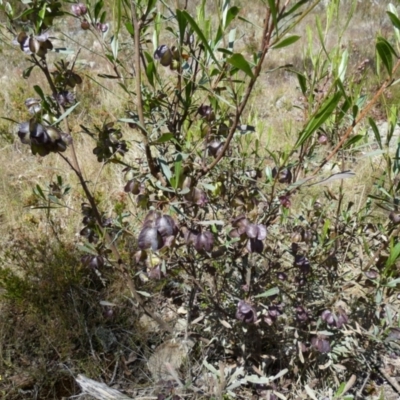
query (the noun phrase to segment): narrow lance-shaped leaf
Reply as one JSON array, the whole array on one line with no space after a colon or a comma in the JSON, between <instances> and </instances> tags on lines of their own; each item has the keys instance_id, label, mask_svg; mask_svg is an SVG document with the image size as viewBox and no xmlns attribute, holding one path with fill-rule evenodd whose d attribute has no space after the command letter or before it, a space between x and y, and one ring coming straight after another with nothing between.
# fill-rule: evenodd
<instances>
[{"instance_id":1,"label":"narrow lance-shaped leaf","mask_svg":"<svg viewBox=\"0 0 400 400\"><path fill-rule=\"evenodd\" d=\"M347 48L343 53L339 67L338 73L338 77L342 83L343 81L344 83L347 68L348 62L348 53Z\"/></svg>"},{"instance_id":2,"label":"narrow lance-shaped leaf","mask_svg":"<svg viewBox=\"0 0 400 400\"><path fill-rule=\"evenodd\" d=\"M181 179L182 169L182 155L180 154L178 154L176 158L174 171L174 175L171 179L173 187L176 189L178 188Z\"/></svg>"},{"instance_id":3,"label":"narrow lance-shaped leaf","mask_svg":"<svg viewBox=\"0 0 400 400\"><path fill-rule=\"evenodd\" d=\"M280 291L278 287L274 287L261 294L255 296L255 298L261 298L273 296L278 295Z\"/></svg>"},{"instance_id":4,"label":"narrow lance-shaped leaf","mask_svg":"<svg viewBox=\"0 0 400 400\"><path fill-rule=\"evenodd\" d=\"M376 140L381 150L382 149L383 149L380 133L378 128L375 122L372 118L369 118L368 121L374 134Z\"/></svg>"},{"instance_id":5,"label":"narrow lance-shaped leaf","mask_svg":"<svg viewBox=\"0 0 400 400\"><path fill-rule=\"evenodd\" d=\"M289 46L290 45L298 41L301 37L301 36L294 35L285 38L276 44L271 48L276 49L278 49Z\"/></svg>"},{"instance_id":6,"label":"narrow lance-shaped leaf","mask_svg":"<svg viewBox=\"0 0 400 400\"><path fill-rule=\"evenodd\" d=\"M224 23L224 30L228 27L232 20L235 19L238 14L240 10L238 7L234 6L234 7L229 8L226 14L225 20Z\"/></svg>"},{"instance_id":7,"label":"narrow lance-shaped leaf","mask_svg":"<svg viewBox=\"0 0 400 400\"><path fill-rule=\"evenodd\" d=\"M380 37L379 37L377 42L376 47L377 52L389 75L390 76L392 75L393 63L393 55L396 55L393 48L392 47L384 38Z\"/></svg>"},{"instance_id":8,"label":"narrow lance-shaped leaf","mask_svg":"<svg viewBox=\"0 0 400 400\"><path fill-rule=\"evenodd\" d=\"M390 249L390 254L388 259L387 259L385 267L387 268L390 267L395 264L395 263L400 256L400 243L398 243L394 246L393 247L393 242Z\"/></svg>"},{"instance_id":9,"label":"narrow lance-shaped leaf","mask_svg":"<svg viewBox=\"0 0 400 400\"><path fill-rule=\"evenodd\" d=\"M387 11L387 13L392 23L396 29L400 29L400 21L397 15L396 16L393 12Z\"/></svg>"},{"instance_id":10,"label":"narrow lance-shaped leaf","mask_svg":"<svg viewBox=\"0 0 400 400\"><path fill-rule=\"evenodd\" d=\"M278 25L277 14L276 1L274 0L268 0L268 4L271 12L272 18L274 24L275 30L276 28L276 33L278 33Z\"/></svg>"},{"instance_id":11,"label":"narrow lance-shaped leaf","mask_svg":"<svg viewBox=\"0 0 400 400\"><path fill-rule=\"evenodd\" d=\"M182 46L185 35L187 24L187 20L181 10L177 9L176 12L176 17L178 22L179 32L179 36L180 46Z\"/></svg>"},{"instance_id":12,"label":"narrow lance-shaped leaf","mask_svg":"<svg viewBox=\"0 0 400 400\"><path fill-rule=\"evenodd\" d=\"M336 92L330 99L326 100L324 104L319 111L310 121L306 127L301 133L299 138L296 144L296 147L301 146L321 125L332 115L338 104L342 96L342 92Z\"/></svg>"},{"instance_id":13,"label":"narrow lance-shaped leaf","mask_svg":"<svg viewBox=\"0 0 400 400\"><path fill-rule=\"evenodd\" d=\"M317 185L330 183L333 181L337 180L341 180L355 177L355 173L349 170L348 171L344 171L339 173L334 174L318 182L313 183L307 186L312 186Z\"/></svg>"},{"instance_id":14,"label":"narrow lance-shaped leaf","mask_svg":"<svg viewBox=\"0 0 400 400\"><path fill-rule=\"evenodd\" d=\"M161 168L164 175L167 179L169 182L171 179L172 173L168 165L165 160L161 159L158 160Z\"/></svg>"},{"instance_id":15,"label":"narrow lance-shaped leaf","mask_svg":"<svg viewBox=\"0 0 400 400\"><path fill-rule=\"evenodd\" d=\"M65 111L52 125L56 125L68 116L80 103L81 102L78 102L72 106Z\"/></svg>"},{"instance_id":16,"label":"narrow lance-shaped leaf","mask_svg":"<svg viewBox=\"0 0 400 400\"><path fill-rule=\"evenodd\" d=\"M247 75L252 78L254 78L254 74L253 73L250 65L241 54L236 53L231 57L227 59L228 63L244 72Z\"/></svg>"},{"instance_id":17,"label":"narrow lance-shaped leaf","mask_svg":"<svg viewBox=\"0 0 400 400\"><path fill-rule=\"evenodd\" d=\"M218 67L221 68L220 64L216 58L214 53L211 48L202 31L197 24L190 14L189 14L185 11L183 11L182 14L184 16L203 44L205 48L212 58Z\"/></svg>"}]
</instances>

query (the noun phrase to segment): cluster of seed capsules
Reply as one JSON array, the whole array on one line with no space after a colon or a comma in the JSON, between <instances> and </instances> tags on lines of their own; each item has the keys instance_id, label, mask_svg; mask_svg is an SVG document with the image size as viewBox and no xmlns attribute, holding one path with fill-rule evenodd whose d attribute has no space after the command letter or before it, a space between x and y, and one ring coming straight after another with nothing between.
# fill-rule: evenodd
<instances>
[{"instance_id":1,"label":"cluster of seed capsules","mask_svg":"<svg viewBox=\"0 0 400 400\"><path fill-rule=\"evenodd\" d=\"M30 146L33 154L36 155L45 156L52 152L64 152L72 140L70 135L63 132L53 126L47 125L44 123L39 122L37 116L35 116L28 121L22 122L18 124L18 131L17 133L22 143ZM40 112L41 108L39 99L30 98L26 100L25 105L32 114L36 114Z\"/></svg>"},{"instance_id":2,"label":"cluster of seed capsules","mask_svg":"<svg viewBox=\"0 0 400 400\"><path fill-rule=\"evenodd\" d=\"M81 29L86 30L90 29L91 25L95 27L99 32L105 33L107 32L109 28L109 24L102 22L90 22L90 17L88 14L88 9L86 5L82 3L76 3L71 6L71 10L74 15L79 18L81 18Z\"/></svg>"}]
</instances>

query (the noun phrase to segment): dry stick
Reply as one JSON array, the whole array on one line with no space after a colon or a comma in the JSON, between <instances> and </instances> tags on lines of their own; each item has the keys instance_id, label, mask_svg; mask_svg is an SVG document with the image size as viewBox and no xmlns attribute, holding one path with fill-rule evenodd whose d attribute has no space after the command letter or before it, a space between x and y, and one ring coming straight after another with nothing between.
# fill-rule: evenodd
<instances>
[{"instance_id":1,"label":"dry stick","mask_svg":"<svg viewBox=\"0 0 400 400\"><path fill-rule=\"evenodd\" d=\"M351 134L354 128L359 122L365 118L367 114L387 87L389 87L392 81L392 77L388 77L377 92L360 114L356 120L354 121L352 125L348 127L343 137L333 150L315 170L312 175L316 175L329 160L340 150L344 143L348 138ZM394 67L392 68L392 76L400 66L400 61L399 59Z\"/></svg>"}]
</instances>

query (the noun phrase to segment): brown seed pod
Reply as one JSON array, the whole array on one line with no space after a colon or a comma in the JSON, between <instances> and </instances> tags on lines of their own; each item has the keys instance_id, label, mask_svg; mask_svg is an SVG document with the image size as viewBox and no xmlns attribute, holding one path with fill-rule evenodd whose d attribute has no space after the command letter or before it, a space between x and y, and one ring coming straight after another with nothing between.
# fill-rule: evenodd
<instances>
[{"instance_id":1,"label":"brown seed pod","mask_svg":"<svg viewBox=\"0 0 400 400\"><path fill-rule=\"evenodd\" d=\"M246 233L249 238L253 239L257 237L258 233L258 228L256 224L251 224L251 223L247 225L246 229Z\"/></svg>"},{"instance_id":2,"label":"brown seed pod","mask_svg":"<svg viewBox=\"0 0 400 400\"><path fill-rule=\"evenodd\" d=\"M185 241L187 245L194 245L197 239L199 232L194 231L189 229L186 227L182 227L181 230L184 237Z\"/></svg>"},{"instance_id":3,"label":"brown seed pod","mask_svg":"<svg viewBox=\"0 0 400 400\"><path fill-rule=\"evenodd\" d=\"M229 237L230 237L234 239L235 238L240 238L241 236L241 235L238 230L239 229L233 229L228 233Z\"/></svg>"},{"instance_id":4,"label":"brown seed pod","mask_svg":"<svg viewBox=\"0 0 400 400\"><path fill-rule=\"evenodd\" d=\"M312 242L313 236L313 234L311 230L306 230L305 232L304 230L303 236L303 240L307 243L308 243Z\"/></svg>"},{"instance_id":5,"label":"brown seed pod","mask_svg":"<svg viewBox=\"0 0 400 400\"><path fill-rule=\"evenodd\" d=\"M139 194L140 192L140 183L135 179L130 179L126 184L124 188L124 191L127 193L131 193L135 195Z\"/></svg>"},{"instance_id":6,"label":"brown seed pod","mask_svg":"<svg viewBox=\"0 0 400 400\"><path fill-rule=\"evenodd\" d=\"M29 122L23 122L18 125L18 131L17 133L20 139L23 144L29 144L31 143L30 139Z\"/></svg>"},{"instance_id":7,"label":"brown seed pod","mask_svg":"<svg viewBox=\"0 0 400 400\"><path fill-rule=\"evenodd\" d=\"M217 140L216 140L209 142L208 149L209 155L216 157L221 153L224 143Z\"/></svg>"},{"instance_id":8,"label":"brown seed pod","mask_svg":"<svg viewBox=\"0 0 400 400\"><path fill-rule=\"evenodd\" d=\"M365 272L365 276L366 274L367 278L372 279L377 279L379 275L378 271L377 271L374 269L369 269L369 270Z\"/></svg>"},{"instance_id":9,"label":"brown seed pod","mask_svg":"<svg viewBox=\"0 0 400 400\"><path fill-rule=\"evenodd\" d=\"M252 323L256 322L257 318L257 313L254 307L253 307L249 304L243 300L239 300L235 317L239 320L246 323Z\"/></svg>"},{"instance_id":10,"label":"brown seed pod","mask_svg":"<svg viewBox=\"0 0 400 400\"><path fill-rule=\"evenodd\" d=\"M90 23L85 19L83 19L81 23L81 28L82 30L86 30L90 29Z\"/></svg>"},{"instance_id":11,"label":"brown seed pod","mask_svg":"<svg viewBox=\"0 0 400 400\"><path fill-rule=\"evenodd\" d=\"M294 243L298 243L302 241L302 236L300 232L293 232L291 236L291 241Z\"/></svg>"},{"instance_id":12,"label":"brown seed pod","mask_svg":"<svg viewBox=\"0 0 400 400\"><path fill-rule=\"evenodd\" d=\"M246 248L249 253L257 253L261 254L264 248L263 242L255 238L256 239L249 239L246 245Z\"/></svg>"},{"instance_id":13,"label":"brown seed pod","mask_svg":"<svg viewBox=\"0 0 400 400\"><path fill-rule=\"evenodd\" d=\"M168 215L162 215L155 220L155 224L157 229L163 238L169 236L175 236L179 232L178 231L177 227L173 218Z\"/></svg>"},{"instance_id":14,"label":"brown seed pod","mask_svg":"<svg viewBox=\"0 0 400 400\"><path fill-rule=\"evenodd\" d=\"M321 319L324 321L329 325L333 325L335 324L335 320L334 316L330 310L324 310L321 315Z\"/></svg>"},{"instance_id":15,"label":"brown seed pod","mask_svg":"<svg viewBox=\"0 0 400 400\"><path fill-rule=\"evenodd\" d=\"M30 37L29 42L29 49L32 53L37 54L40 49L40 45L39 41L35 38L34 37Z\"/></svg>"},{"instance_id":16,"label":"brown seed pod","mask_svg":"<svg viewBox=\"0 0 400 400\"><path fill-rule=\"evenodd\" d=\"M211 252L212 249L214 244L214 237L212 233L208 231L204 232L203 232L198 235L197 234L196 240L194 244L195 249L199 252Z\"/></svg>"},{"instance_id":17,"label":"brown seed pod","mask_svg":"<svg viewBox=\"0 0 400 400\"><path fill-rule=\"evenodd\" d=\"M156 228L156 221L161 215L162 214L158 211L152 210L150 211L149 211L143 221L143 228L145 227L152 228Z\"/></svg>"},{"instance_id":18,"label":"brown seed pod","mask_svg":"<svg viewBox=\"0 0 400 400\"><path fill-rule=\"evenodd\" d=\"M171 49L166 45L161 45L155 51L153 56L155 60L159 61L161 65L166 66L170 66L170 63L171 65L173 59L173 55Z\"/></svg>"},{"instance_id":19,"label":"brown seed pod","mask_svg":"<svg viewBox=\"0 0 400 400\"><path fill-rule=\"evenodd\" d=\"M311 338L311 345L314 349L323 354L328 353L331 351L331 347L329 341L327 340L327 336L323 335L318 335Z\"/></svg>"},{"instance_id":20,"label":"brown seed pod","mask_svg":"<svg viewBox=\"0 0 400 400\"><path fill-rule=\"evenodd\" d=\"M46 144L51 142L51 140L44 127L42 124L38 123L34 120L31 120L30 123L29 127L30 133L30 138L32 143L37 145L41 145Z\"/></svg>"},{"instance_id":21,"label":"brown seed pod","mask_svg":"<svg viewBox=\"0 0 400 400\"><path fill-rule=\"evenodd\" d=\"M59 140L54 144L53 151L56 152L62 152L66 151L67 146L65 142L63 140Z\"/></svg>"},{"instance_id":22,"label":"brown seed pod","mask_svg":"<svg viewBox=\"0 0 400 400\"><path fill-rule=\"evenodd\" d=\"M390 211L389 217L390 221L394 223L396 225L400 223L400 214L393 211L391 213Z\"/></svg>"},{"instance_id":23,"label":"brown seed pod","mask_svg":"<svg viewBox=\"0 0 400 400\"><path fill-rule=\"evenodd\" d=\"M163 245L163 241L161 235L156 228L154 228L144 227L141 231L138 238L138 244L140 249L143 250L151 249L155 251L159 250Z\"/></svg>"},{"instance_id":24,"label":"brown seed pod","mask_svg":"<svg viewBox=\"0 0 400 400\"><path fill-rule=\"evenodd\" d=\"M257 238L258 240L262 240L266 239L267 235L267 229L265 225L259 224L257 226L258 231L257 234Z\"/></svg>"},{"instance_id":25,"label":"brown seed pod","mask_svg":"<svg viewBox=\"0 0 400 400\"><path fill-rule=\"evenodd\" d=\"M215 120L215 114L211 106L205 105L201 105L198 109L198 111L199 115L203 117L206 121L211 122Z\"/></svg>"},{"instance_id":26,"label":"brown seed pod","mask_svg":"<svg viewBox=\"0 0 400 400\"><path fill-rule=\"evenodd\" d=\"M86 5L82 3L77 3L79 4L73 4L71 7L72 13L76 15L77 16L81 16L86 14L87 13L87 9Z\"/></svg>"},{"instance_id":27,"label":"brown seed pod","mask_svg":"<svg viewBox=\"0 0 400 400\"><path fill-rule=\"evenodd\" d=\"M191 189L191 191L186 195L185 196L186 200L187 200L197 205L198 205L202 206L206 204L208 200L206 194L203 190L202 190L195 187Z\"/></svg>"},{"instance_id":28,"label":"brown seed pod","mask_svg":"<svg viewBox=\"0 0 400 400\"><path fill-rule=\"evenodd\" d=\"M241 235L247 231L247 227L251 224L250 223L247 218L243 215L241 215L237 217L232 221L232 226L236 228Z\"/></svg>"},{"instance_id":29,"label":"brown seed pod","mask_svg":"<svg viewBox=\"0 0 400 400\"><path fill-rule=\"evenodd\" d=\"M292 179L292 174L290 170L291 169L286 168L280 169L278 174L278 168L276 167L274 167L272 171L272 177L275 178L277 177L279 183L291 183Z\"/></svg>"},{"instance_id":30,"label":"brown seed pod","mask_svg":"<svg viewBox=\"0 0 400 400\"><path fill-rule=\"evenodd\" d=\"M29 98L25 100L25 105L27 108L30 114L35 114L41 111L41 99Z\"/></svg>"},{"instance_id":31,"label":"brown seed pod","mask_svg":"<svg viewBox=\"0 0 400 400\"><path fill-rule=\"evenodd\" d=\"M321 145L325 145L328 144L328 139L326 135L320 135L318 139L318 143Z\"/></svg>"},{"instance_id":32,"label":"brown seed pod","mask_svg":"<svg viewBox=\"0 0 400 400\"><path fill-rule=\"evenodd\" d=\"M52 143L54 143L59 140L61 139L61 135L60 131L53 127L48 126L47 128L46 126L46 131L49 138Z\"/></svg>"}]
</instances>

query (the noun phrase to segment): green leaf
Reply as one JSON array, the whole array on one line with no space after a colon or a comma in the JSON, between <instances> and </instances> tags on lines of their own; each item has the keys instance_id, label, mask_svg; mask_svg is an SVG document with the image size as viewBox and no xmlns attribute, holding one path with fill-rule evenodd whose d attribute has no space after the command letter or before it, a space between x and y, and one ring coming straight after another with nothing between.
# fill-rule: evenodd
<instances>
[{"instance_id":1,"label":"green leaf","mask_svg":"<svg viewBox=\"0 0 400 400\"><path fill-rule=\"evenodd\" d=\"M143 15L147 16L151 13L152 13L157 1L158 0L148 0L148 2L145 14Z\"/></svg>"},{"instance_id":2,"label":"green leaf","mask_svg":"<svg viewBox=\"0 0 400 400\"><path fill-rule=\"evenodd\" d=\"M39 34L40 30L40 29L42 25L46 12L46 8L47 6L46 2L45 2L42 7L38 13L38 17L36 23L36 29Z\"/></svg>"},{"instance_id":3,"label":"green leaf","mask_svg":"<svg viewBox=\"0 0 400 400\"><path fill-rule=\"evenodd\" d=\"M110 45L113 54L114 60L117 60L118 56L119 46L118 39L117 35L113 35L115 36L112 36Z\"/></svg>"},{"instance_id":4,"label":"green leaf","mask_svg":"<svg viewBox=\"0 0 400 400\"><path fill-rule=\"evenodd\" d=\"M77 249L80 251L97 256L98 254L97 249L96 251L95 247L88 243L82 245L80 244L77 245Z\"/></svg>"},{"instance_id":5,"label":"green leaf","mask_svg":"<svg viewBox=\"0 0 400 400\"><path fill-rule=\"evenodd\" d=\"M395 28L400 30L400 21L398 17L393 13L389 11L387 11L387 13L392 23Z\"/></svg>"},{"instance_id":6,"label":"green leaf","mask_svg":"<svg viewBox=\"0 0 400 400\"><path fill-rule=\"evenodd\" d=\"M372 118L369 118L368 121L374 134L376 140L381 150L383 149L381 138L378 127L377 126L375 122Z\"/></svg>"},{"instance_id":7,"label":"green leaf","mask_svg":"<svg viewBox=\"0 0 400 400\"><path fill-rule=\"evenodd\" d=\"M221 68L220 64L218 61L215 56L215 55L207 41L202 31L197 24L190 14L189 14L185 11L183 11L182 14L183 15L196 33L199 38L207 51L210 55L220 70Z\"/></svg>"},{"instance_id":8,"label":"green leaf","mask_svg":"<svg viewBox=\"0 0 400 400\"><path fill-rule=\"evenodd\" d=\"M32 65L34 66L31 66L27 68L23 71L23 78L25 79L29 78L30 75L32 71L35 67L37 65Z\"/></svg>"},{"instance_id":9,"label":"green leaf","mask_svg":"<svg viewBox=\"0 0 400 400\"><path fill-rule=\"evenodd\" d=\"M182 168L182 155L180 154L178 154L175 161L174 166L174 175L175 176L171 177L171 184L176 190L179 186L179 184L181 180L181 176L183 171Z\"/></svg>"},{"instance_id":10,"label":"green leaf","mask_svg":"<svg viewBox=\"0 0 400 400\"><path fill-rule=\"evenodd\" d=\"M330 98L326 100L317 113L309 122L305 129L301 132L298 140L295 147L301 146L321 125L332 115L338 104L342 96L342 92L337 92Z\"/></svg>"},{"instance_id":11,"label":"green leaf","mask_svg":"<svg viewBox=\"0 0 400 400\"><path fill-rule=\"evenodd\" d=\"M134 36L134 28L131 22L129 21L125 23L125 27L128 32L131 36Z\"/></svg>"},{"instance_id":12,"label":"green leaf","mask_svg":"<svg viewBox=\"0 0 400 400\"><path fill-rule=\"evenodd\" d=\"M395 264L400 255L400 243L398 243L393 247L391 247L390 252L389 258L387 260L385 266L385 268L387 268Z\"/></svg>"},{"instance_id":13,"label":"green leaf","mask_svg":"<svg viewBox=\"0 0 400 400\"><path fill-rule=\"evenodd\" d=\"M299 85L303 95L305 96L307 91L307 85L306 87L307 82L306 77L302 74L298 72L295 72L296 75L298 79Z\"/></svg>"},{"instance_id":14,"label":"green leaf","mask_svg":"<svg viewBox=\"0 0 400 400\"><path fill-rule=\"evenodd\" d=\"M282 15L282 18L284 18L295 12L295 11L303 5L309 2L309 0L301 0L297 2L291 7L291 8Z\"/></svg>"},{"instance_id":15,"label":"green leaf","mask_svg":"<svg viewBox=\"0 0 400 400\"><path fill-rule=\"evenodd\" d=\"M96 4L94 10L94 19L97 20L99 19L99 17L101 10L103 7L103 0L99 0Z\"/></svg>"},{"instance_id":16,"label":"green leaf","mask_svg":"<svg viewBox=\"0 0 400 400\"><path fill-rule=\"evenodd\" d=\"M148 133L146 129L139 121L131 118L121 118L117 120L120 122L128 123L132 123L136 125L141 129L143 133L145 133L148 137Z\"/></svg>"},{"instance_id":17,"label":"green leaf","mask_svg":"<svg viewBox=\"0 0 400 400\"><path fill-rule=\"evenodd\" d=\"M241 70L252 79L254 78L254 75L250 66L250 65L245 59L242 54L236 53L231 57L227 59L227 62L233 66Z\"/></svg>"},{"instance_id":18,"label":"green leaf","mask_svg":"<svg viewBox=\"0 0 400 400\"><path fill-rule=\"evenodd\" d=\"M259 298L270 297L279 294L280 291L278 287L274 287L261 294L254 296L255 298Z\"/></svg>"},{"instance_id":19,"label":"green leaf","mask_svg":"<svg viewBox=\"0 0 400 400\"><path fill-rule=\"evenodd\" d=\"M234 6L230 8L229 8L226 14L226 15L223 28L224 30L228 27L232 20L236 18L240 11L240 8Z\"/></svg>"},{"instance_id":20,"label":"green leaf","mask_svg":"<svg viewBox=\"0 0 400 400\"><path fill-rule=\"evenodd\" d=\"M396 287L399 283L400 285L400 278L395 278L397 279L392 280L385 285L387 287L392 287L390 288Z\"/></svg>"},{"instance_id":21,"label":"green leaf","mask_svg":"<svg viewBox=\"0 0 400 400\"><path fill-rule=\"evenodd\" d=\"M115 33L114 35L118 38L119 31L120 31L122 16L122 0L116 0L114 3L114 10L113 14L115 15L116 22L114 22L115 29Z\"/></svg>"},{"instance_id":22,"label":"green leaf","mask_svg":"<svg viewBox=\"0 0 400 400\"><path fill-rule=\"evenodd\" d=\"M363 135L359 134L361 135L356 135L352 137L347 141L344 143L343 148L344 149L348 148L357 143L364 138L364 135Z\"/></svg>"},{"instance_id":23,"label":"green leaf","mask_svg":"<svg viewBox=\"0 0 400 400\"><path fill-rule=\"evenodd\" d=\"M177 9L176 12L176 16L178 23L179 32L179 36L180 46L182 46L185 36L186 29L187 25L187 21L183 13L180 9Z\"/></svg>"},{"instance_id":24,"label":"green leaf","mask_svg":"<svg viewBox=\"0 0 400 400\"><path fill-rule=\"evenodd\" d=\"M173 133L163 133L158 139L154 141L149 143L151 147L157 144L160 144L168 142L175 137Z\"/></svg>"},{"instance_id":25,"label":"green leaf","mask_svg":"<svg viewBox=\"0 0 400 400\"><path fill-rule=\"evenodd\" d=\"M43 200L47 200L46 197L43 192L42 188L37 184L35 188L34 189L34 193L38 196L42 198Z\"/></svg>"},{"instance_id":26,"label":"green leaf","mask_svg":"<svg viewBox=\"0 0 400 400\"><path fill-rule=\"evenodd\" d=\"M340 396L343 392L346 384L344 383L342 383L339 387L336 393L335 392L335 396Z\"/></svg>"},{"instance_id":27,"label":"green leaf","mask_svg":"<svg viewBox=\"0 0 400 400\"><path fill-rule=\"evenodd\" d=\"M42 99L40 100L46 101L44 94L44 93L41 87L37 85L34 85L33 87L35 91L39 96Z\"/></svg>"},{"instance_id":28,"label":"green leaf","mask_svg":"<svg viewBox=\"0 0 400 400\"><path fill-rule=\"evenodd\" d=\"M338 78L339 78L341 82L344 82L347 68L348 62L348 53L347 48L343 53L342 55L341 62L339 66L338 74Z\"/></svg>"},{"instance_id":29,"label":"green leaf","mask_svg":"<svg viewBox=\"0 0 400 400\"><path fill-rule=\"evenodd\" d=\"M166 161L162 159L158 159L160 165L163 173L165 177L166 177L169 182L172 176L172 173Z\"/></svg>"},{"instance_id":30,"label":"green leaf","mask_svg":"<svg viewBox=\"0 0 400 400\"><path fill-rule=\"evenodd\" d=\"M278 33L278 24L277 15L276 0L268 0L268 3L272 17L276 33Z\"/></svg>"},{"instance_id":31,"label":"green leaf","mask_svg":"<svg viewBox=\"0 0 400 400\"><path fill-rule=\"evenodd\" d=\"M379 37L377 42L376 47L377 52L389 75L390 76L392 75L393 63L393 54L395 54L393 49L389 43L384 39L380 37Z\"/></svg>"},{"instance_id":32,"label":"green leaf","mask_svg":"<svg viewBox=\"0 0 400 400\"><path fill-rule=\"evenodd\" d=\"M155 64L153 60L152 60L147 64L146 69L146 75L150 85L154 87L154 77L156 73L156 69Z\"/></svg>"},{"instance_id":33,"label":"green leaf","mask_svg":"<svg viewBox=\"0 0 400 400\"><path fill-rule=\"evenodd\" d=\"M302 36L292 35L294 36L290 36L284 39L272 47L274 49L278 49L289 46L290 45L298 41L301 37Z\"/></svg>"},{"instance_id":34,"label":"green leaf","mask_svg":"<svg viewBox=\"0 0 400 400\"><path fill-rule=\"evenodd\" d=\"M54 126L56 125L68 116L80 103L81 102L78 102L72 106L65 111L54 123L51 124Z\"/></svg>"}]
</instances>

